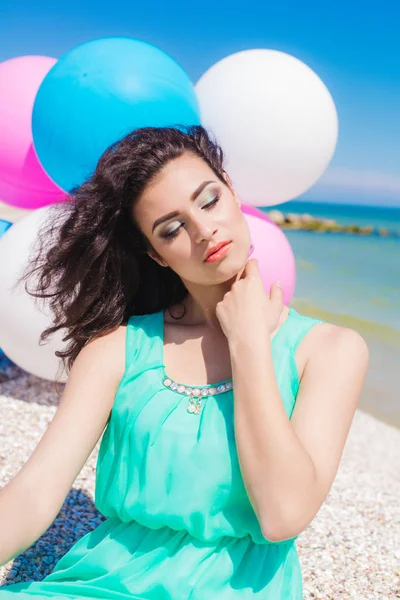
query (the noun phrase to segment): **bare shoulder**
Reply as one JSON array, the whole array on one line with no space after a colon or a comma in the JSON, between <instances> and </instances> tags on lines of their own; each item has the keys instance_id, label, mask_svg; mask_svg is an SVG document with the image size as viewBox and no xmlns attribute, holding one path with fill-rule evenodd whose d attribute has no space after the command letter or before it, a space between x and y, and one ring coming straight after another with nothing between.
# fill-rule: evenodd
<instances>
[{"instance_id":1,"label":"bare shoulder","mask_svg":"<svg viewBox=\"0 0 400 600\"><path fill-rule=\"evenodd\" d=\"M353 364L359 364L361 368L369 361L369 349L366 341L360 333L353 329L326 322L320 322L317 327L313 327L308 338L308 342L305 346L305 364L314 363L332 363L333 360L335 364L353 361Z\"/></svg>"},{"instance_id":2,"label":"bare shoulder","mask_svg":"<svg viewBox=\"0 0 400 600\"><path fill-rule=\"evenodd\" d=\"M113 405L116 390L125 371L125 352L126 326L120 325L114 329L92 339L82 347L74 362L68 377L64 393L58 411L63 410L63 406L68 408L76 403L85 405L102 418L109 415Z\"/></svg>"},{"instance_id":3,"label":"bare shoulder","mask_svg":"<svg viewBox=\"0 0 400 600\"><path fill-rule=\"evenodd\" d=\"M79 362L99 365L102 364L107 370L117 378L121 378L125 372L126 350L126 325L119 325L118 327L108 332L89 341L81 350L75 362L79 359Z\"/></svg>"}]
</instances>

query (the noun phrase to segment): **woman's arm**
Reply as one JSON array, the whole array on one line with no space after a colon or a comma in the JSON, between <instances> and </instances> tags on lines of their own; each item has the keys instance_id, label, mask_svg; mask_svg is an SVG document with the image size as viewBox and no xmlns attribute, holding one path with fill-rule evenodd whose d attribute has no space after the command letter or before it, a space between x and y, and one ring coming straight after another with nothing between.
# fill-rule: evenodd
<instances>
[{"instance_id":1,"label":"woman's arm","mask_svg":"<svg viewBox=\"0 0 400 600\"><path fill-rule=\"evenodd\" d=\"M313 341L304 370L291 420L286 414L275 377L270 339L255 347L244 340L230 342L230 348L234 386L235 433L239 459L245 485L267 540L280 541L296 537L313 519L327 495L335 477L349 430L362 390L369 362L368 348L363 338L354 330L323 323L312 329Z\"/></svg>"},{"instance_id":2,"label":"woman's arm","mask_svg":"<svg viewBox=\"0 0 400 600\"><path fill-rule=\"evenodd\" d=\"M62 398L55 414L40 441L26 463L13 479L0 490L0 565L4 565L34 543L48 528L54 520L61 508L68 492L103 432L110 414L118 385L124 371L125 361L125 327L121 326L116 330L92 341L82 348L74 363L69 375Z\"/></svg>"}]
</instances>

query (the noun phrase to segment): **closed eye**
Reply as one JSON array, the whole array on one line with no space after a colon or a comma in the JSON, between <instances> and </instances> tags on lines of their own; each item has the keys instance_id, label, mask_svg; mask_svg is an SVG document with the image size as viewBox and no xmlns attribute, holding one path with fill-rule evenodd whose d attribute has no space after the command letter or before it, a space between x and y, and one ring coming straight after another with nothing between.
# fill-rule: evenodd
<instances>
[{"instance_id":1,"label":"closed eye","mask_svg":"<svg viewBox=\"0 0 400 600\"><path fill-rule=\"evenodd\" d=\"M178 235L181 228L184 223L182 223L182 224L171 232L162 236L162 237L168 241L174 238ZM220 198L221 194L222 193L220 193L216 195L212 201L202 207L205 210L210 210L216 205Z\"/></svg>"}]
</instances>

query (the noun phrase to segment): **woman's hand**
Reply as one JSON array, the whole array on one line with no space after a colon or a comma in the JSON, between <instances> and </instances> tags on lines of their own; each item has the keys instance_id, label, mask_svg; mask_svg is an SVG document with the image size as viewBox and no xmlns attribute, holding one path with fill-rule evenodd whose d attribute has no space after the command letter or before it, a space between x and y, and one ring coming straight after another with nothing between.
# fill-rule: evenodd
<instances>
[{"instance_id":1,"label":"woman's hand","mask_svg":"<svg viewBox=\"0 0 400 600\"><path fill-rule=\"evenodd\" d=\"M276 281L272 286L269 297L264 288L258 265L257 259L249 259L241 275L233 284L222 300L216 306L216 315L229 342L241 340L256 343L265 336L267 340L277 326L284 306L283 301L283 290Z\"/></svg>"}]
</instances>

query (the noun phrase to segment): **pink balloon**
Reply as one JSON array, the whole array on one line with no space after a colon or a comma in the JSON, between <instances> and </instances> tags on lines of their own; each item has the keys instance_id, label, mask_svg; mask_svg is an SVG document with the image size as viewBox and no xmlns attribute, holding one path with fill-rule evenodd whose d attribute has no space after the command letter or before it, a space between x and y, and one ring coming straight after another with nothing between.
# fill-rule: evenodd
<instances>
[{"instance_id":1,"label":"pink balloon","mask_svg":"<svg viewBox=\"0 0 400 600\"><path fill-rule=\"evenodd\" d=\"M294 292L296 280L296 271L294 255L289 242L283 231L274 223L267 218L260 218L251 214L247 214L243 211L250 230L250 235L254 248L251 258L256 258L265 289L269 295L271 286L275 280L281 280L284 296L284 302L287 306L290 302Z\"/></svg>"},{"instance_id":2,"label":"pink balloon","mask_svg":"<svg viewBox=\"0 0 400 600\"><path fill-rule=\"evenodd\" d=\"M243 213L255 216L264 219L269 222L272 222L265 212L256 207L251 205L247 205L242 203L241 205L241 209Z\"/></svg>"},{"instance_id":3,"label":"pink balloon","mask_svg":"<svg viewBox=\"0 0 400 600\"><path fill-rule=\"evenodd\" d=\"M44 78L48 72L57 61L53 58L42 56L21 56L0 63L0 199L7 204L26 209L33 209L61 201L66 198L66 193L54 182L50 178L41 165L34 150L31 123L33 105L38 90Z\"/></svg>"}]
</instances>

